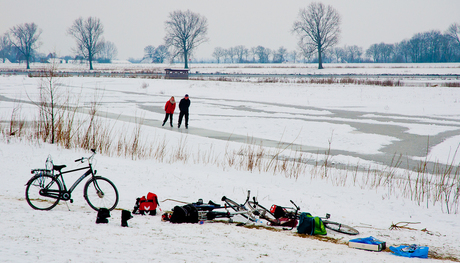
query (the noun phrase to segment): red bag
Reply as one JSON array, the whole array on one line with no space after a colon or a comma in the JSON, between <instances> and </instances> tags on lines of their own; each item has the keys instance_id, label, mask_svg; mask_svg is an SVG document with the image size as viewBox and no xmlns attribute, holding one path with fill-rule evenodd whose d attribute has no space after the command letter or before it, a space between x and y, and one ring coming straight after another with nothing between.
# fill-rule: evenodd
<instances>
[{"instance_id":1,"label":"red bag","mask_svg":"<svg viewBox=\"0 0 460 263\"><path fill-rule=\"evenodd\" d=\"M151 215L156 215L156 209L159 204L158 201L157 195L153 193L149 192L147 195L147 199L145 196L138 198L138 204L137 202L134 211L132 212L134 213L138 212L136 211L138 210L140 214L144 215L144 214L148 213ZM137 208L136 210L136 206L138 206L138 209Z\"/></svg>"}]
</instances>

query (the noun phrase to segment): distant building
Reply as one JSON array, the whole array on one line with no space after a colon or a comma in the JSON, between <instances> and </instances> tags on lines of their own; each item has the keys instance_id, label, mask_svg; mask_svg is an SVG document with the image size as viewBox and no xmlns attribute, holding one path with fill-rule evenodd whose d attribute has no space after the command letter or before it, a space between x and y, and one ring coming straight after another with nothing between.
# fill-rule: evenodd
<instances>
[{"instance_id":1,"label":"distant building","mask_svg":"<svg viewBox=\"0 0 460 263\"><path fill-rule=\"evenodd\" d=\"M187 69L165 69L165 79L186 79L188 80L189 76L188 78L189 70Z\"/></svg>"}]
</instances>

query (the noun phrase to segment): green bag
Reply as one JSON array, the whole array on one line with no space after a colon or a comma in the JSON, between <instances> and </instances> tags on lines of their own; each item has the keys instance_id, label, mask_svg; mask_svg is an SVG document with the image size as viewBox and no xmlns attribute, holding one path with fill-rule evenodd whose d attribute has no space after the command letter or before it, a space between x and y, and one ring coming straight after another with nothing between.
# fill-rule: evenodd
<instances>
[{"instance_id":1,"label":"green bag","mask_svg":"<svg viewBox=\"0 0 460 263\"><path fill-rule=\"evenodd\" d=\"M300 234L317 235L324 235L328 234L323 223L320 217L313 217L310 213L302 212L300 215L299 220L299 224L297 228L297 232Z\"/></svg>"}]
</instances>

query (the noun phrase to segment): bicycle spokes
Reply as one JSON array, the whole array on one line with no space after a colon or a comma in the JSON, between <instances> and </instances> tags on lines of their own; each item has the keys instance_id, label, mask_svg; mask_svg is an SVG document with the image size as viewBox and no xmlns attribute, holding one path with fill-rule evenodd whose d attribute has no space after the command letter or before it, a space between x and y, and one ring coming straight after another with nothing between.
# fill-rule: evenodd
<instances>
[{"instance_id":1,"label":"bicycle spokes","mask_svg":"<svg viewBox=\"0 0 460 263\"><path fill-rule=\"evenodd\" d=\"M49 175L40 175L32 178L29 182L26 187L26 199L30 206L35 209L42 210L47 210L51 209L57 205L60 199L61 186L55 178Z\"/></svg>"},{"instance_id":2,"label":"bicycle spokes","mask_svg":"<svg viewBox=\"0 0 460 263\"><path fill-rule=\"evenodd\" d=\"M95 179L93 182L95 192L96 190L96 195L100 198L104 198L104 193L100 187L99 186L99 185Z\"/></svg>"},{"instance_id":3,"label":"bicycle spokes","mask_svg":"<svg viewBox=\"0 0 460 263\"><path fill-rule=\"evenodd\" d=\"M93 209L97 210L100 208L106 208L110 210L114 209L118 201L118 192L112 182L106 178L100 177L95 177L86 183L84 191L84 196L88 203Z\"/></svg>"}]
</instances>

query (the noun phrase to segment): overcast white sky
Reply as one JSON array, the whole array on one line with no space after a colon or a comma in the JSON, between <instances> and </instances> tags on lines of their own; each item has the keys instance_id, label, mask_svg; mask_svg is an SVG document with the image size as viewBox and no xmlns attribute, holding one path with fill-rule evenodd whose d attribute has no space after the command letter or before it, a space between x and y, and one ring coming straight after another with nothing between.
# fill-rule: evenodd
<instances>
[{"instance_id":1,"label":"overcast white sky","mask_svg":"<svg viewBox=\"0 0 460 263\"><path fill-rule=\"evenodd\" d=\"M105 30L104 36L107 41L113 42L118 47L118 59L139 58L143 57L143 49L148 45L158 46L163 43L164 32L164 23L171 11L189 9L208 18L208 42L198 47L195 58L211 58L215 47L227 48L241 44L248 48L260 45L272 49L276 49L283 46L292 52L297 46L297 36L291 33L292 26L297 17L299 9L307 7L313 1L303 0L181 0L164 1L154 0L136 0L132 1L120 0L0 0L0 34L4 34L10 28L18 24L34 22L43 30L39 52L46 53L55 51L60 55L71 55L75 42L66 32L76 18L92 16L100 18ZM357 45L367 49L371 44L383 42L394 43L410 38L416 33L434 30L445 31L453 22L460 23L460 0L323 0L318 2L333 6L342 17L340 46L349 45Z\"/></svg>"}]
</instances>

